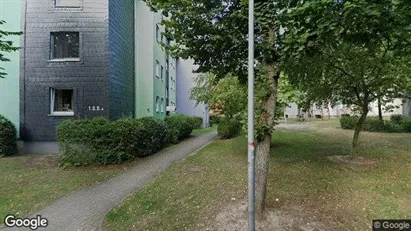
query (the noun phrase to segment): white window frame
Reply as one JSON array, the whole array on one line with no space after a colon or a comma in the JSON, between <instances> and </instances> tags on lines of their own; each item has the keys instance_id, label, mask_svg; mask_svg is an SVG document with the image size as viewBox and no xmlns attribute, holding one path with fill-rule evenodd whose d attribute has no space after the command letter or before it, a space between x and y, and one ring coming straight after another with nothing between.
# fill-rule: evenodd
<instances>
[{"instance_id":1,"label":"white window frame","mask_svg":"<svg viewBox=\"0 0 411 231\"><path fill-rule=\"evenodd\" d=\"M158 60L156 60L156 77L160 78L160 64Z\"/></svg>"},{"instance_id":2,"label":"white window frame","mask_svg":"<svg viewBox=\"0 0 411 231\"><path fill-rule=\"evenodd\" d=\"M74 96L74 90L70 88L50 88L50 115L53 116L74 116L74 102L73 103L72 108L73 106L73 111L69 112L68 110L67 112L61 111L54 111L55 97L55 90L72 90L73 92L73 98ZM74 101L74 99L72 100Z\"/></svg>"},{"instance_id":3,"label":"white window frame","mask_svg":"<svg viewBox=\"0 0 411 231\"><path fill-rule=\"evenodd\" d=\"M156 96L156 112L158 113L160 110L159 105L160 97L158 96Z\"/></svg>"},{"instance_id":4,"label":"white window frame","mask_svg":"<svg viewBox=\"0 0 411 231\"><path fill-rule=\"evenodd\" d=\"M156 40L159 41L160 27L158 23L156 25L155 31L156 29Z\"/></svg>"},{"instance_id":5,"label":"white window frame","mask_svg":"<svg viewBox=\"0 0 411 231\"><path fill-rule=\"evenodd\" d=\"M161 105L160 103L161 107L161 113L164 113L164 107L165 103L164 102L164 98L161 98Z\"/></svg>"},{"instance_id":6,"label":"white window frame","mask_svg":"<svg viewBox=\"0 0 411 231\"><path fill-rule=\"evenodd\" d=\"M164 80L164 73L163 75L164 71L164 68L161 64L160 71L160 77L163 82Z\"/></svg>"},{"instance_id":7,"label":"white window frame","mask_svg":"<svg viewBox=\"0 0 411 231\"><path fill-rule=\"evenodd\" d=\"M64 5L59 5L58 0L54 0L54 6L57 8L81 8L82 6L82 1L84 0L78 0L79 4L74 6L72 5L67 5L69 4L65 5L63 4Z\"/></svg>"}]
</instances>

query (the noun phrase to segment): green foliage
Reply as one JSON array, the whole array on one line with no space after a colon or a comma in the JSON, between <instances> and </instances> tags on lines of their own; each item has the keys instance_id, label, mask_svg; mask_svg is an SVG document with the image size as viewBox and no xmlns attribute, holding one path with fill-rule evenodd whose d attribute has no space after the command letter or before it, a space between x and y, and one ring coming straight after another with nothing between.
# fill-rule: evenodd
<instances>
[{"instance_id":1,"label":"green foliage","mask_svg":"<svg viewBox=\"0 0 411 231\"><path fill-rule=\"evenodd\" d=\"M203 118L201 117L190 117L190 118L192 121L193 125L193 129L197 129L202 128L203 122Z\"/></svg>"},{"instance_id":2,"label":"green foliage","mask_svg":"<svg viewBox=\"0 0 411 231\"><path fill-rule=\"evenodd\" d=\"M402 121L406 118L405 116L400 114L395 114L397 115L391 115L390 120L391 122L397 124L401 124L401 120Z\"/></svg>"},{"instance_id":3,"label":"green foliage","mask_svg":"<svg viewBox=\"0 0 411 231\"><path fill-rule=\"evenodd\" d=\"M231 74L226 75L223 79L217 80L215 75L211 74L202 74L197 76L195 80L196 86L191 91L190 98L197 101L199 103L203 103L208 104L211 109L218 111L222 114L230 118L242 112L246 109L247 104L247 100L238 100L247 98L247 89L244 84L241 84L238 78Z\"/></svg>"},{"instance_id":4,"label":"green foliage","mask_svg":"<svg viewBox=\"0 0 411 231\"><path fill-rule=\"evenodd\" d=\"M218 125L220 121L220 117L218 116L213 115L215 116L210 116L209 123L210 121L210 126L211 126L215 125L213 124Z\"/></svg>"},{"instance_id":5,"label":"green foliage","mask_svg":"<svg viewBox=\"0 0 411 231\"><path fill-rule=\"evenodd\" d=\"M166 117L165 121L170 130L172 135L171 134L170 139L171 143L175 143L190 136L192 132L194 125L194 124L191 118L187 116L179 114L175 115L174 115L167 117Z\"/></svg>"},{"instance_id":6,"label":"green foliage","mask_svg":"<svg viewBox=\"0 0 411 231\"><path fill-rule=\"evenodd\" d=\"M239 135L241 131L242 127L241 123L236 119L234 118L221 118L220 122L217 127L218 135L221 139L230 139L235 137Z\"/></svg>"},{"instance_id":7,"label":"green foliage","mask_svg":"<svg viewBox=\"0 0 411 231\"><path fill-rule=\"evenodd\" d=\"M17 132L15 127L13 123L2 115L0 115L0 156L9 156L14 155L18 153L17 142Z\"/></svg>"},{"instance_id":8,"label":"green foliage","mask_svg":"<svg viewBox=\"0 0 411 231\"><path fill-rule=\"evenodd\" d=\"M0 62L8 62L11 60L5 56L3 52L9 53L12 52L17 51L21 48L13 46L13 44L11 41L7 40L5 40L7 36L11 36L20 35L23 33L19 32L11 32L2 30L1 28L5 23L5 21L1 20L0 21ZM0 79L5 77L8 74L4 72L6 70L2 67L0 67Z\"/></svg>"},{"instance_id":9,"label":"green foliage","mask_svg":"<svg viewBox=\"0 0 411 231\"><path fill-rule=\"evenodd\" d=\"M354 129L356 126L358 122L359 118L356 116L344 116L339 120L340 122L340 124L343 129Z\"/></svg>"},{"instance_id":10,"label":"green foliage","mask_svg":"<svg viewBox=\"0 0 411 231\"><path fill-rule=\"evenodd\" d=\"M411 119L408 125L410 129L410 130L407 130L407 124L405 123L401 123L401 124L391 121L382 121L377 118L367 118L364 123L362 130L362 131L375 132L395 133L404 132L411 132ZM355 116L345 116L340 119L340 123L342 128L345 129L355 129L359 120L359 117ZM405 119L401 121L406 121L406 119Z\"/></svg>"},{"instance_id":11,"label":"green foliage","mask_svg":"<svg viewBox=\"0 0 411 231\"><path fill-rule=\"evenodd\" d=\"M407 132L411 133L411 117L408 117L404 118L401 122L401 126L405 132Z\"/></svg>"},{"instance_id":12,"label":"green foliage","mask_svg":"<svg viewBox=\"0 0 411 231\"><path fill-rule=\"evenodd\" d=\"M134 119L130 118L126 118L111 122L105 118L98 118L83 120L66 120L57 127L57 132L59 144L61 148L61 153L59 157L60 164L64 167L70 166L93 165L101 165L116 164L131 160L137 157L142 157L154 154L168 143L170 133L168 128L164 122L151 118Z\"/></svg>"}]
</instances>

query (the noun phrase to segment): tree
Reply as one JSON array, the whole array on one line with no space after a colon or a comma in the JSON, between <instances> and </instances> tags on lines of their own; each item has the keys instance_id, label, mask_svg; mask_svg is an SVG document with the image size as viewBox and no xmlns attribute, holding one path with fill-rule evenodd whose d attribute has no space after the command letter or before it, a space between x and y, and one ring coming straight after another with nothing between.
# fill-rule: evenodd
<instances>
[{"instance_id":1,"label":"tree","mask_svg":"<svg viewBox=\"0 0 411 231\"><path fill-rule=\"evenodd\" d=\"M174 55L185 59L192 58L199 67L198 72L215 74L217 79L226 77L226 73L232 73L239 78L241 83L247 83L247 56L248 44L247 40L248 32L248 1L240 0L204 0L192 1L170 0L145 0L152 9L162 11L165 16L162 23L167 29L165 37L175 41L174 45L166 46L166 50ZM257 143L256 148L256 211L259 216L263 210L265 198L269 163L270 148L275 117L278 80L280 76L278 66L281 43L280 24L280 10L283 6L280 2L257 0L255 4L255 38L256 45L255 52L258 65L256 74L262 78L257 78L256 85L268 91L257 91L256 114Z\"/></svg>"},{"instance_id":2,"label":"tree","mask_svg":"<svg viewBox=\"0 0 411 231\"><path fill-rule=\"evenodd\" d=\"M237 77L231 74L227 74L227 76L221 79L217 80L215 75L211 74L199 74L195 79L196 86L191 90L190 99L196 100L199 103L205 103L209 105L210 109L217 111L224 115L228 118L232 118L237 115L244 113L248 102L239 99L247 98L247 90L246 86L240 83Z\"/></svg>"},{"instance_id":3,"label":"tree","mask_svg":"<svg viewBox=\"0 0 411 231\"><path fill-rule=\"evenodd\" d=\"M8 62L11 60L10 59L6 57L4 53L8 53L19 50L21 48L13 46L13 42L11 41L5 40L7 36L17 35L21 35L23 33L19 32L11 32L3 30L1 28L5 23L5 21L1 20L0 21L0 62ZM8 74L4 72L5 70L4 68L0 66L0 79L5 77Z\"/></svg>"},{"instance_id":4,"label":"tree","mask_svg":"<svg viewBox=\"0 0 411 231\"><path fill-rule=\"evenodd\" d=\"M410 82L411 44L410 28L411 6L407 0L347 0L343 1L325 0L305 0L300 2L288 11L288 23L286 27L285 52L285 69L292 83L301 86L305 92L310 92L310 98L315 102L329 99L333 101L355 106L361 114L359 121L355 129L353 140L353 148L357 147L359 143L359 135L369 110L369 103L380 98L391 99L404 97Z\"/></svg>"}]
</instances>

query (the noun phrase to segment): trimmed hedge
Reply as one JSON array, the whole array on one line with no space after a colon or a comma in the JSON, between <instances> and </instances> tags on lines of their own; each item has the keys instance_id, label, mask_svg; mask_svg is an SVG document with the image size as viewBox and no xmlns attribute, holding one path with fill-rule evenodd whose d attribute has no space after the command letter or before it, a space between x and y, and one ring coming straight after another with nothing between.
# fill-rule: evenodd
<instances>
[{"instance_id":1,"label":"trimmed hedge","mask_svg":"<svg viewBox=\"0 0 411 231\"><path fill-rule=\"evenodd\" d=\"M382 121L376 118L367 118L364 123L362 131L375 132L395 133L406 132L411 132L411 117L396 116L395 118L391 117L391 121ZM350 116L348 117L342 117L340 120L341 127L344 129L355 129L360 117L355 116Z\"/></svg>"},{"instance_id":2,"label":"trimmed hedge","mask_svg":"<svg viewBox=\"0 0 411 231\"><path fill-rule=\"evenodd\" d=\"M181 140L186 138L189 137L192 132L194 127L194 123L191 117L185 116L186 115L176 114L178 115L174 115L167 117L166 117L165 121L170 130L171 134L169 139L171 143L176 143Z\"/></svg>"},{"instance_id":3,"label":"trimmed hedge","mask_svg":"<svg viewBox=\"0 0 411 231\"><path fill-rule=\"evenodd\" d=\"M396 124L400 124L402 120L404 120L406 117L405 116L400 114L395 114L397 115L391 115L390 120L391 122Z\"/></svg>"},{"instance_id":4,"label":"trimmed hedge","mask_svg":"<svg viewBox=\"0 0 411 231\"><path fill-rule=\"evenodd\" d=\"M193 125L194 130L195 129L199 129L202 128L203 122L203 118L201 117L190 117L192 121Z\"/></svg>"},{"instance_id":5,"label":"trimmed hedge","mask_svg":"<svg viewBox=\"0 0 411 231\"><path fill-rule=\"evenodd\" d=\"M9 156L13 155L18 154L17 139L17 131L13 123L2 115L0 115L0 156Z\"/></svg>"},{"instance_id":6,"label":"trimmed hedge","mask_svg":"<svg viewBox=\"0 0 411 231\"><path fill-rule=\"evenodd\" d=\"M221 139L230 139L235 137L239 135L241 131L241 124L238 120L234 119L231 119L221 118L217 127L218 135Z\"/></svg>"},{"instance_id":7,"label":"trimmed hedge","mask_svg":"<svg viewBox=\"0 0 411 231\"><path fill-rule=\"evenodd\" d=\"M59 157L60 165L64 167L70 166L99 165L117 164L131 160L137 157L142 157L154 154L159 150L168 144L169 134L169 130L166 124L162 121L151 118L134 119L130 118L126 118L111 122L105 118L98 118L83 120L67 120L61 123L57 128L58 141L61 148L61 153Z\"/></svg>"}]
</instances>

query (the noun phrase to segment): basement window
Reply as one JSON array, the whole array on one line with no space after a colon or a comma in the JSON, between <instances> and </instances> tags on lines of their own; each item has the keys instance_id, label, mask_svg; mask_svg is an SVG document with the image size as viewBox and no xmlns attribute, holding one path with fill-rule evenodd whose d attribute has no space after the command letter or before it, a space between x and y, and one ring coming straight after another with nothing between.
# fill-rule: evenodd
<instances>
[{"instance_id":1,"label":"basement window","mask_svg":"<svg viewBox=\"0 0 411 231\"><path fill-rule=\"evenodd\" d=\"M55 0L55 5L56 7L67 8L80 8L81 6L81 0Z\"/></svg>"},{"instance_id":2,"label":"basement window","mask_svg":"<svg viewBox=\"0 0 411 231\"><path fill-rule=\"evenodd\" d=\"M54 116L74 116L74 93L73 89L57 89L51 88L50 95L50 101L51 115Z\"/></svg>"},{"instance_id":3,"label":"basement window","mask_svg":"<svg viewBox=\"0 0 411 231\"><path fill-rule=\"evenodd\" d=\"M52 60L75 61L79 61L79 32L52 32L51 35L51 53L50 55Z\"/></svg>"}]
</instances>

